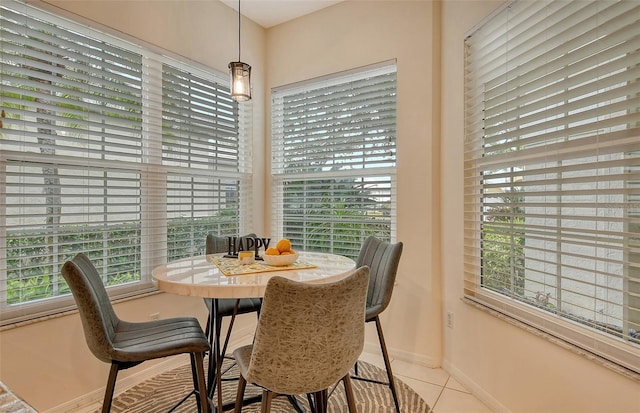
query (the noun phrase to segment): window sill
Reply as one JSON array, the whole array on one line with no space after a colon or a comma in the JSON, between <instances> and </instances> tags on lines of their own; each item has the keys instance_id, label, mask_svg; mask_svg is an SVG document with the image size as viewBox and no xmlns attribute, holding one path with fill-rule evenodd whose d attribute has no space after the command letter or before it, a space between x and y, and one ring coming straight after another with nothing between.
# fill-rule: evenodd
<instances>
[{"instance_id":1,"label":"window sill","mask_svg":"<svg viewBox=\"0 0 640 413\"><path fill-rule=\"evenodd\" d=\"M33 324L43 322L79 312L74 303L74 306L65 308L53 313L48 312L46 313L35 314L28 318L13 322L9 322L4 325L0 325L0 332L22 327ZM115 304L138 299L162 293L156 289L154 290L145 290L135 294L131 294L111 300L114 305Z\"/></svg>"},{"instance_id":2,"label":"window sill","mask_svg":"<svg viewBox=\"0 0 640 413\"><path fill-rule=\"evenodd\" d=\"M604 367L614 371L636 382L640 383L640 374L602 357L592 353L584 349L523 322L493 309L466 297L460 298L464 303L472 306L514 326L524 330L559 346L583 357Z\"/></svg>"}]
</instances>

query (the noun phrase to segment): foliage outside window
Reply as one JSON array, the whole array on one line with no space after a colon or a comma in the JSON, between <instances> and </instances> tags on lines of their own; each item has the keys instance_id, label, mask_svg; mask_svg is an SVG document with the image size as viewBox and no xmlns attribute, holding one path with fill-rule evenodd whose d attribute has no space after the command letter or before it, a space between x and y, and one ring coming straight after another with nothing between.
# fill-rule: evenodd
<instances>
[{"instance_id":1,"label":"foliage outside window","mask_svg":"<svg viewBox=\"0 0 640 413\"><path fill-rule=\"evenodd\" d=\"M388 240L395 238L396 165L396 63L388 63L275 89L272 93L272 162L273 196L272 200L273 228L281 232L273 235L290 239L296 248L314 251L329 252L356 257L364 239L371 235Z\"/></svg>"},{"instance_id":2,"label":"foliage outside window","mask_svg":"<svg viewBox=\"0 0 640 413\"><path fill-rule=\"evenodd\" d=\"M237 103L231 100L226 76L167 57L167 53L147 48L18 2L6 1L0 5L0 104L2 111L0 134L0 186L4 196L0 205L0 310L2 324L64 309L74 305L58 269L78 252L85 252L95 264L113 295L129 295L152 289L150 274L153 267L167 261L203 252L207 233L238 234L243 201L250 190L249 157L242 152L249 127Z\"/></svg>"},{"instance_id":3,"label":"foliage outside window","mask_svg":"<svg viewBox=\"0 0 640 413\"><path fill-rule=\"evenodd\" d=\"M465 296L636 372L640 372L640 42L640 4L636 1L512 1L465 39L465 248Z\"/></svg>"}]
</instances>

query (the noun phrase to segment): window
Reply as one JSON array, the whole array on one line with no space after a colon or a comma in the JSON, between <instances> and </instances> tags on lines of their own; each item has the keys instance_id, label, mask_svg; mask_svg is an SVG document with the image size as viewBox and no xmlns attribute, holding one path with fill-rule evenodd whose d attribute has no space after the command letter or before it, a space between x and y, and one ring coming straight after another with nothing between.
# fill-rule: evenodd
<instances>
[{"instance_id":1,"label":"window","mask_svg":"<svg viewBox=\"0 0 640 413\"><path fill-rule=\"evenodd\" d=\"M166 261L204 252L206 233L238 234L245 222L241 222L243 203L250 190L250 156L241 149L248 138L247 105L242 110L230 97L227 76L167 57L165 52L149 49L21 3L5 1L0 7L0 105L2 112L0 134L0 258L0 323L4 324L66 309L74 305L59 270L62 264L79 252L85 252L97 266L112 296L130 295L153 289L149 276L153 267Z\"/></svg>"},{"instance_id":2,"label":"window","mask_svg":"<svg viewBox=\"0 0 640 413\"><path fill-rule=\"evenodd\" d=\"M251 217L246 209L251 204L240 198L246 196L251 183L249 152L240 150L248 147L249 143L239 144L247 136L246 124L240 121L240 107L247 108L250 104L239 105L231 100L227 75L222 79L208 80L164 63L163 67L162 144L162 164L166 172L166 182L161 190L166 190L167 238L168 259L173 260L204 252L206 234L211 233L222 235L239 235L241 217Z\"/></svg>"},{"instance_id":3,"label":"window","mask_svg":"<svg viewBox=\"0 0 640 413\"><path fill-rule=\"evenodd\" d=\"M636 1L546 1L540 2L512 1L465 39L465 116L466 120L465 161L465 296L640 374L640 41L640 4Z\"/></svg>"},{"instance_id":4,"label":"window","mask_svg":"<svg viewBox=\"0 0 640 413\"><path fill-rule=\"evenodd\" d=\"M387 63L277 89L272 92L272 130L273 228L282 231L271 236L288 238L296 248L324 252L331 252L353 257L357 256L362 242L370 235L389 240L395 237L396 162L396 63Z\"/></svg>"}]
</instances>

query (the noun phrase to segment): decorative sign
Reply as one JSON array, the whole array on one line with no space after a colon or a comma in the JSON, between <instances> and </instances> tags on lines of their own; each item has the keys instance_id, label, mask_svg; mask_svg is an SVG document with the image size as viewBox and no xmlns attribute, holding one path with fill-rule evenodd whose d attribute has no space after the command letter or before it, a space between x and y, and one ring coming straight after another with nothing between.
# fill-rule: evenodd
<instances>
[{"instance_id":1,"label":"decorative sign","mask_svg":"<svg viewBox=\"0 0 640 413\"><path fill-rule=\"evenodd\" d=\"M228 243L228 250L226 255L223 256L226 258L238 258L239 251L254 251L254 258L257 260L262 260L259 254L259 249L264 247L265 251L269 246L271 240L270 238L248 237L227 237Z\"/></svg>"}]
</instances>

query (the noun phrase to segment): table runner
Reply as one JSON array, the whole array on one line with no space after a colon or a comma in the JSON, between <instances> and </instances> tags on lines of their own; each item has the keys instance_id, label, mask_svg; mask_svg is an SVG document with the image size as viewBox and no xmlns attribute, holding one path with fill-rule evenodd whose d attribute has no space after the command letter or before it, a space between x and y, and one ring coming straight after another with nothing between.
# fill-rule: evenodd
<instances>
[{"instance_id":1,"label":"table runner","mask_svg":"<svg viewBox=\"0 0 640 413\"><path fill-rule=\"evenodd\" d=\"M251 264L241 264L237 258L225 258L221 256L210 256L209 258L219 269L225 276L231 276L256 273L287 270L315 268L318 266L302 261L298 260L292 264L284 266L272 266L262 261L257 260Z\"/></svg>"}]
</instances>

